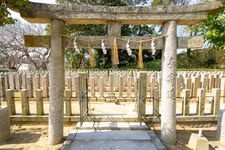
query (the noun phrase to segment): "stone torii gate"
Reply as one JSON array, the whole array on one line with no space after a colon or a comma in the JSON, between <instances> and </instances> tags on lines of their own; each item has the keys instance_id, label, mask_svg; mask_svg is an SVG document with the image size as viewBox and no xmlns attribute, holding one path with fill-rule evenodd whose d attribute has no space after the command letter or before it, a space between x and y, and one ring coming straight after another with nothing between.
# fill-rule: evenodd
<instances>
[{"instance_id":1,"label":"stone torii gate","mask_svg":"<svg viewBox=\"0 0 225 150\"><path fill-rule=\"evenodd\" d=\"M109 28L108 31L108 40L107 47L111 49L112 45L113 37L117 37L121 36L120 32L122 24L158 24L163 26L163 32L164 38L158 39L156 42L156 49L163 49L162 54L162 99L161 103L162 107L161 112L161 139L167 144L172 144L176 142L176 98L175 94L176 70L176 62L177 48L191 48L200 46L198 41L202 41L200 37L189 38L177 38L177 25L190 25L198 23L207 18L207 15L217 10L223 6L221 2L216 1L214 2L197 5L181 6L169 6L167 7L163 6L153 7L155 8L145 7L119 6L115 7L83 5L62 5L50 4L30 3L30 6L26 8L17 8L17 10L26 21L33 23L51 23L51 37L25 36L25 45L29 47L50 47L51 49L49 74L50 78L50 91L49 114L49 141L51 145L59 143L63 137L63 110L64 76L64 47L72 47L73 40L63 36L65 24L107 24ZM77 37L78 39L78 45L85 48L87 45L79 39L83 39L91 42L93 38L97 38L101 39L104 37ZM93 48L100 48L100 43L92 43L91 44ZM118 43L118 48L125 48L125 42ZM131 48L138 48L137 44L131 44ZM151 47L146 43L143 47L143 49ZM145 39L142 37L133 37L137 39ZM127 37L129 40L131 37Z\"/></svg>"}]
</instances>

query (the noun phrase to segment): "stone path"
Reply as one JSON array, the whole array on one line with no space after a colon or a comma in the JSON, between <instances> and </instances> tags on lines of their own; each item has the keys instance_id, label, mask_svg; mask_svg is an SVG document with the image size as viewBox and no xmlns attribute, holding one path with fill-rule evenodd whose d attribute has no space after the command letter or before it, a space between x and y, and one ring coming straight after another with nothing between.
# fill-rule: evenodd
<instances>
[{"instance_id":1,"label":"stone path","mask_svg":"<svg viewBox=\"0 0 225 150\"><path fill-rule=\"evenodd\" d=\"M143 122L141 126L138 122L84 122L82 126L78 123L77 126L77 130L72 132L67 138L63 145L62 150L162 150L166 149L153 131L148 130L147 126Z\"/></svg>"}]
</instances>

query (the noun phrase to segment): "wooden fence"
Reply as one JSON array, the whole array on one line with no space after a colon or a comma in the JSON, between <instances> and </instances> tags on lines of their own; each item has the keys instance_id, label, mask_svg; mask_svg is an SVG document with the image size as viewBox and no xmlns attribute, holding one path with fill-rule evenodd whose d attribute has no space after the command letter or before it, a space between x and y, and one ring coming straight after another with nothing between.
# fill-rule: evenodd
<instances>
[{"instance_id":1,"label":"wooden fence","mask_svg":"<svg viewBox=\"0 0 225 150\"><path fill-rule=\"evenodd\" d=\"M217 117L220 108L224 108L225 86L225 72L199 72L195 71L189 72L182 71L177 73L176 84L176 88L177 104L181 104L181 111L177 115L180 120L193 120L193 118L203 118L203 120L215 121ZM40 121L46 120L48 113L45 108L48 104L48 99L49 95L48 93L49 83L48 72L12 72L8 73L0 73L0 95L2 106L5 102L9 107L11 116L15 120L29 121L42 120ZM90 101L118 101L131 102L136 100L137 95L136 82L139 75L139 71L89 71L88 74L89 77L88 82L88 92ZM160 114L161 77L161 72L147 72L146 93L146 99L151 105L152 113L147 115L150 119L159 118ZM74 113L72 105L79 100L79 94L77 88L79 85L79 72L66 72L65 83L65 116L66 120L72 121L72 120L76 121L76 113ZM35 103L35 111L33 110L30 114L31 106L30 108L31 103ZM20 105L21 111L17 112L18 106L16 105ZM208 110L206 112L206 105Z\"/></svg>"}]
</instances>

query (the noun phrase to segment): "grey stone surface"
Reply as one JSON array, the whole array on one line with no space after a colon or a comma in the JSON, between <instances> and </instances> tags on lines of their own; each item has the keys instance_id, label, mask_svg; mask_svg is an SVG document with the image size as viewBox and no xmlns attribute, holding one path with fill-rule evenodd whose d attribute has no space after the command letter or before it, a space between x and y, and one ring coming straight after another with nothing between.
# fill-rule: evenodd
<instances>
[{"instance_id":1,"label":"grey stone surface","mask_svg":"<svg viewBox=\"0 0 225 150\"><path fill-rule=\"evenodd\" d=\"M167 149L165 147L154 132L149 130L138 130L141 128L136 128L136 130L130 130L130 126L138 127L140 126L139 122L84 122L81 128L79 122L76 127L79 127L79 129L70 133L63 145L62 150L163 150ZM114 127L115 125L121 128L121 127L124 128L119 130L103 129L106 127ZM143 127L147 127L145 123L142 124Z\"/></svg>"},{"instance_id":2,"label":"grey stone surface","mask_svg":"<svg viewBox=\"0 0 225 150\"><path fill-rule=\"evenodd\" d=\"M79 129L109 129L113 130L118 129L125 129L130 130L128 129L135 130L148 130L148 126L144 123L142 123L141 126L139 122L138 122L84 122L81 127L79 122L78 124L77 122L76 128Z\"/></svg>"},{"instance_id":3,"label":"grey stone surface","mask_svg":"<svg viewBox=\"0 0 225 150\"><path fill-rule=\"evenodd\" d=\"M19 11L22 17L28 21L34 23L49 23L52 17L64 20L66 24L106 24L109 20L118 21L124 24L162 24L166 21L171 20L176 20L180 24L194 24L199 22L207 18L208 12L212 12L217 10L224 5L218 1L214 1L210 3L192 5L188 6L172 6L164 7L166 6L150 7L146 7L120 6L114 7L104 6L82 5L57 5L34 3L30 3L29 7L21 7ZM11 6L11 9L17 10L19 8L13 8L16 6Z\"/></svg>"},{"instance_id":4,"label":"grey stone surface","mask_svg":"<svg viewBox=\"0 0 225 150\"><path fill-rule=\"evenodd\" d=\"M49 93L49 129L48 136L50 145L54 145L60 143L63 137L63 117L64 113L63 109L64 103L64 86L65 82L64 77L65 79L64 70L64 49L62 43L62 36L60 35L64 34L64 22L61 20L56 19L52 19L51 24L51 52L50 56L49 73L49 84L50 88Z\"/></svg>"},{"instance_id":5,"label":"grey stone surface","mask_svg":"<svg viewBox=\"0 0 225 150\"><path fill-rule=\"evenodd\" d=\"M204 137L201 136L200 138L199 135L195 133L192 133L188 143L188 147L194 150L209 150L209 144L208 140Z\"/></svg>"},{"instance_id":6,"label":"grey stone surface","mask_svg":"<svg viewBox=\"0 0 225 150\"><path fill-rule=\"evenodd\" d=\"M221 142L225 142L225 110L220 110L218 118L217 133L217 137Z\"/></svg>"},{"instance_id":7,"label":"grey stone surface","mask_svg":"<svg viewBox=\"0 0 225 150\"><path fill-rule=\"evenodd\" d=\"M9 139L10 133L10 123L9 112L7 107L1 107L0 105L0 142L2 142L6 140L8 137Z\"/></svg>"},{"instance_id":8,"label":"grey stone surface","mask_svg":"<svg viewBox=\"0 0 225 150\"><path fill-rule=\"evenodd\" d=\"M78 130L75 137L72 144L71 142L70 144L71 138L68 138L67 143L63 146L63 150L162 150L166 149L162 143L160 141L153 131L133 130L97 130L99 131L93 130ZM70 134L74 136L74 133Z\"/></svg>"},{"instance_id":9,"label":"grey stone surface","mask_svg":"<svg viewBox=\"0 0 225 150\"><path fill-rule=\"evenodd\" d=\"M163 28L163 32L166 37L165 40L165 47L163 51L162 52L162 81L161 102L161 137L164 142L168 144L174 144L176 141L176 77L177 73L176 70L177 50L177 25L176 21L169 21L164 24Z\"/></svg>"},{"instance_id":10,"label":"grey stone surface","mask_svg":"<svg viewBox=\"0 0 225 150\"><path fill-rule=\"evenodd\" d=\"M136 140L140 141L144 140L149 141L151 140L150 136L148 135L148 131L130 130L102 130L98 131L94 130L79 130L76 135L75 139L78 140L83 140L87 141L92 140Z\"/></svg>"},{"instance_id":11,"label":"grey stone surface","mask_svg":"<svg viewBox=\"0 0 225 150\"><path fill-rule=\"evenodd\" d=\"M69 150L157 150L155 146L151 142L147 141L139 141L121 140L104 140L92 141L94 140L87 141L82 140L78 141L75 141L72 145Z\"/></svg>"}]
</instances>

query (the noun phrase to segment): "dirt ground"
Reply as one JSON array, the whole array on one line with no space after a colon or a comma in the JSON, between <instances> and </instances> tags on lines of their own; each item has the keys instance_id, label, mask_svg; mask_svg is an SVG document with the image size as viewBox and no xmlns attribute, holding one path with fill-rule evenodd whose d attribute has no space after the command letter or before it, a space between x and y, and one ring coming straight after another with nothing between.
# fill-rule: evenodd
<instances>
[{"instance_id":1,"label":"dirt ground","mask_svg":"<svg viewBox=\"0 0 225 150\"><path fill-rule=\"evenodd\" d=\"M20 124L16 124L11 126L11 135L9 139L5 142L4 143L0 143L0 150L57 150L61 148L65 139L69 132L75 129L75 124L65 125L64 130L64 138L61 144L60 144L53 146L49 146L48 143L48 125L46 124L26 124L22 125Z\"/></svg>"},{"instance_id":2,"label":"dirt ground","mask_svg":"<svg viewBox=\"0 0 225 150\"><path fill-rule=\"evenodd\" d=\"M176 128L177 130L177 145L173 147L169 148L172 150L189 150L188 145L189 140L192 133L198 133L201 128L202 130L202 132L203 136L207 138L209 142L209 150L225 150L225 143L222 143L216 139L216 131L217 127L216 124L212 123L206 123L204 124L200 123L196 123L194 124L178 124ZM153 125L151 129L154 130L157 135L160 135L160 128L158 124L157 125Z\"/></svg>"},{"instance_id":3,"label":"dirt ground","mask_svg":"<svg viewBox=\"0 0 225 150\"><path fill-rule=\"evenodd\" d=\"M53 146L49 146L48 143L48 128L47 124L14 124L11 128L11 135L9 139L4 143L0 143L0 150L57 150L61 148L63 143ZM216 125L214 124L208 124L192 125L188 124L190 125L177 125L177 135L178 143L176 147L170 148L179 150L188 149L186 146L188 143L191 133L198 133L198 131L201 127L203 130L203 134L209 141L211 150L215 149L220 150L225 150L225 145L224 145L215 139L216 131ZM65 139L69 132L75 129L75 124L67 124L64 129L64 133ZM155 125L151 128L159 135L160 133L160 129L159 125Z\"/></svg>"}]
</instances>

